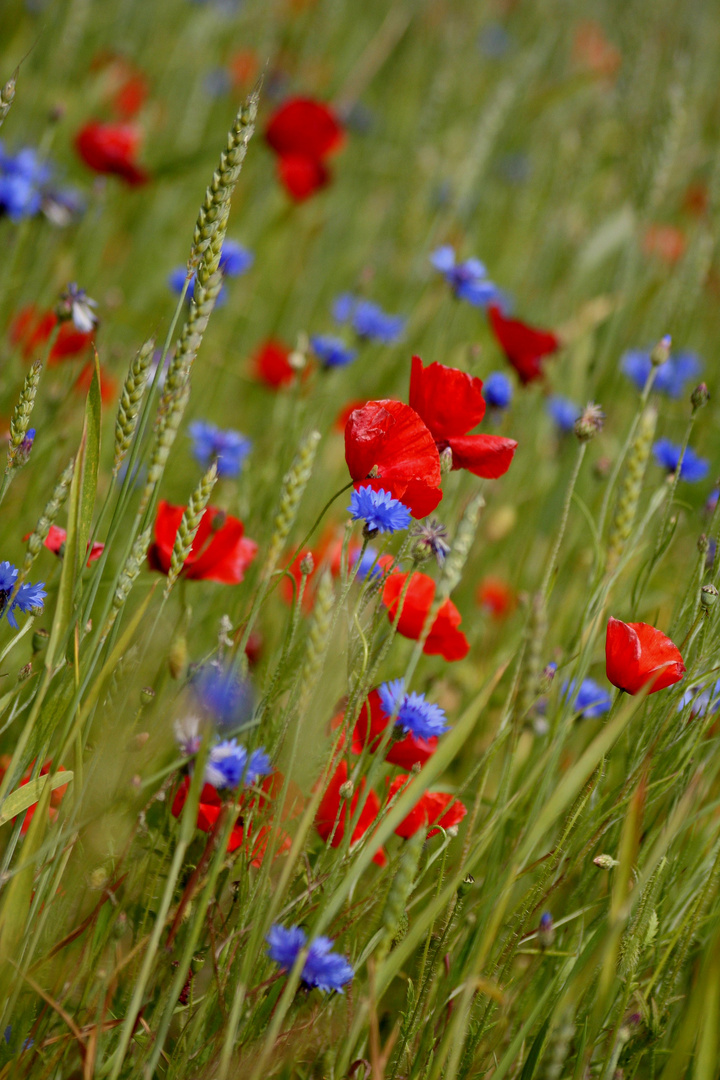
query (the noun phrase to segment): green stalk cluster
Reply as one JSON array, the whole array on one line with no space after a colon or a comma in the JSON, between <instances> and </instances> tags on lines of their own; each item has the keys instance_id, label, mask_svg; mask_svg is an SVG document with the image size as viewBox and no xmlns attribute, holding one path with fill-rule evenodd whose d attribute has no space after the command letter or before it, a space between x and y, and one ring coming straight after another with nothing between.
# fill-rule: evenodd
<instances>
[{"instance_id":1,"label":"green stalk cluster","mask_svg":"<svg viewBox=\"0 0 720 1080\"><path fill-rule=\"evenodd\" d=\"M640 418L636 435L628 455L625 473L609 535L606 568L608 573L612 573L618 563L631 532L636 515L646 469L657 424L657 412L654 406L649 406L643 412Z\"/></svg>"},{"instance_id":2,"label":"green stalk cluster","mask_svg":"<svg viewBox=\"0 0 720 1080\"><path fill-rule=\"evenodd\" d=\"M274 522L274 529L270 542L262 577L268 578L274 570L295 519L301 499L311 476L320 436L319 432L313 430L302 442L290 468L283 479L279 505Z\"/></svg>"},{"instance_id":3,"label":"green stalk cluster","mask_svg":"<svg viewBox=\"0 0 720 1080\"><path fill-rule=\"evenodd\" d=\"M26 375L21 393L10 420L10 440L9 444L6 469L10 470L22 464L19 452L25 438L30 425L30 420L39 383L42 366L41 361L35 361Z\"/></svg>"},{"instance_id":4,"label":"green stalk cluster","mask_svg":"<svg viewBox=\"0 0 720 1080\"><path fill-rule=\"evenodd\" d=\"M105 641L125 603L135 581L144 565L152 534L152 526L148 528L138 536L133 545L130 554L120 575L113 596L111 609L106 620L100 639L101 644Z\"/></svg>"},{"instance_id":5,"label":"green stalk cluster","mask_svg":"<svg viewBox=\"0 0 720 1080\"><path fill-rule=\"evenodd\" d=\"M20 577L25 577L41 550L49 532L68 496L75 466L74 457L65 468L53 490L51 496L27 541L27 550Z\"/></svg>"}]
</instances>

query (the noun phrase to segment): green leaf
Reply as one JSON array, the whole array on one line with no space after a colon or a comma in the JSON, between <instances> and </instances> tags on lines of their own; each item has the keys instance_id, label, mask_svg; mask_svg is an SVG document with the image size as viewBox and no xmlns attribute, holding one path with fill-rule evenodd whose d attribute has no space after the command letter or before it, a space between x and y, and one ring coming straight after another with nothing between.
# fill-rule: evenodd
<instances>
[{"instance_id":1,"label":"green leaf","mask_svg":"<svg viewBox=\"0 0 720 1080\"><path fill-rule=\"evenodd\" d=\"M46 775L38 777L12 792L3 802L0 806L0 827L30 807L38 802L48 784L52 791L71 782L74 775L72 771L63 771L50 776Z\"/></svg>"}]
</instances>

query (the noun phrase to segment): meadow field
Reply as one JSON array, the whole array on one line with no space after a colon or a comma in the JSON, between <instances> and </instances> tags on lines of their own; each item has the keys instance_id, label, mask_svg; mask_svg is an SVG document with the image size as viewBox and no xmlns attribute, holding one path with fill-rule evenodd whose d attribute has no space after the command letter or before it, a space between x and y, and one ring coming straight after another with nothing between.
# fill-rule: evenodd
<instances>
[{"instance_id":1,"label":"meadow field","mask_svg":"<svg viewBox=\"0 0 720 1080\"><path fill-rule=\"evenodd\" d=\"M720 642L718 638L719 369L720 19L711 0L364 0L4 0L0 14L0 1076L0 1080L473 1080L715 1080L720 1074Z\"/></svg>"}]
</instances>

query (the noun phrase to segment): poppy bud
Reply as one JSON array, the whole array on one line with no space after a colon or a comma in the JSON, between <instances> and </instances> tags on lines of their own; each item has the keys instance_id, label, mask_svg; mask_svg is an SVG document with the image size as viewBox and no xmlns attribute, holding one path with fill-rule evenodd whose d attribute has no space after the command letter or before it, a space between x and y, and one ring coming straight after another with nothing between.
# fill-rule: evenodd
<instances>
[{"instance_id":1,"label":"poppy bud","mask_svg":"<svg viewBox=\"0 0 720 1080\"><path fill-rule=\"evenodd\" d=\"M303 576L309 576L313 573L315 566L314 558L311 552L307 552L300 561L300 571Z\"/></svg>"},{"instance_id":2,"label":"poppy bud","mask_svg":"<svg viewBox=\"0 0 720 1080\"><path fill-rule=\"evenodd\" d=\"M609 870L618 865L619 865L618 861L608 854L602 854L593 859L594 864L600 868L605 870Z\"/></svg>"},{"instance_id":3,"label":"poppy bud","mask_svg":"<svg viewBox=\"0 0 720 1080\"><path fill-rule=\"evenodd\" d=\"M348 780L339 786L339 794L341 798L347 799L351 799L354 793L354 784L352 780Z\"/></svg>"},{"instance_id":4,"label":"poppy bud","mask_svg":"<svg viewBox=\"0 0 720 1080\"><path fill-rule=\"evenodd\" d=\"M672 343L672 339L670 335L666 335L658 342L651 352L650 357L652 364L657 367L663 364L669 359Z\"/></svg>"},{"instance_id":5,"label":"poppy bud","mask_svg":"<svg viewBox=\"0 0 720 1080\"><path fill-rule=\"evenodd\" d=\"M460 884L457 890L457 895L459 900L464 899L470 891L475 883L474 877L469 873Z\"/></svg>"},{"instance_id":6,"label":"poppy bud","mask_svg":"<svg viewBox=\"0 0 720 1080\"><path fill-rule=\"evenodd\" d=\"M710 396L707 385L704 382L697 385L692 392L690 400L694 412L705 405L708 401Z\"/></svg>"},{"instance_id":7,"label":"poppy bud","mask_svg":"<svg viewBox=\"0 0 720 1080\"><path fill-rule=\"evenodd\" d=\"M710 584L702 587L700 598L701 604L706 611L708 611L715 606L718 598L718 591L716 587Z\"/></svg>"}]
</instances>

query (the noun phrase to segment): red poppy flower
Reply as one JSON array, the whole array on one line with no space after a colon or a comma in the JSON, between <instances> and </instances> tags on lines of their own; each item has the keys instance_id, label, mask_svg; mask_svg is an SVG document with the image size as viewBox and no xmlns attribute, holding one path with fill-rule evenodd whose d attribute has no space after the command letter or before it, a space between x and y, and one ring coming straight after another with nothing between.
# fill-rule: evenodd
<instances>
[{"instance_id":1,"label":"red poppy flower","mask_svg":"<svg viewBox=\"0 0 720 1080\"><path fill-rule=\"evenodd\" d=\"M247 817L251 809L256 808L262 813L267 810L271 798L275 797L283 782L282 774L276 772L266 777L261 786L264 796L254 796L248 800L241 799L241 812L237 817L228 839L227 852L232 853L241 847L246 836L246 832L243 811ZM200 794L196 827L205 833L210 833L215 825L223 807L223 801L214 786L205 783ZM251 865L259 869L265 853L271 830L269 824L264 824L255 832L251 826L251 832L248 836L248 854L251 858ZM186 801L190 786L190 778L185 776L176 792L171 809L172 815L179 819ZM282 832L277 854L289 850L291 843L290 836Z\"/></svg>"},{"instance_id":2,"label":"red poppy flower","mask_svg":"<svg viewBox=\"0 0 720 1080\"><path fill-rule=\"evenodd\" d=\"M20 310L11 323L9 334L12 344L21 347L25 359L30 359L49 339L57 323L57 317L54 312L41 313L34 305L27 305ZM93 341L93 332L85 333L76 330L72 322L62 322L47 361L52 365L63 359L80 355L86 351Z\"/></svg>"},{"instance_id":3,"label":"red poppy flower","mask_svg":"<svg viewBox=\"0 0 720 1080\"><path fill-rule=\"evenodd\" d=\"M442 498L440 487L441 476L439 455L432 434L415 410L401 402L386 399L368 403L350 414L345 429L345 455L349 470L356 487L369 485L375 489L389 490L391 495L404 503L415 518L425 517L435 509Z\"/></svg>"},{"instance_id":4,"label":"red poppy flower","mask_svg":"<svg viewBox=\"0 0 720 1080\"><path fill-rule=\"evenodd\" d=\"M592 20L583 20L576 26L573 38L573 57L578 66L596 75L609 78L615 75L622 62L622 56L619 50L608 41L600 24Z\"/></svg>"},{"instance_id":5,"label":"red poppy flower","mask_svg":"<svg viewBox=\"0 0 720 1080\"><path fill-rule=\"evenodd\" d=\"M686 249L686 239L684 233L677 227L670 225L653 225L648 226L644 234L642 243L644 254L651 256L655 256L668 265L673 265L681 259Z\"/></svg>"},{"instance_id":6,"label":"red poppy flower","mask_svg":"<svg viewBox=\"0 0 720 1080\"><path fill-rule=\"evenodd\" d=\"M367 402L367 398L361 399L353 399L340 409L332 426L335 431L344 432L349 418L352 412L363 407Z\"/></svg>"},{"instance_id":7,"label":"red poppy flower","mask_svg":"<svg viewBox=\"0 0 720 1080\"><path fill-rule=\"evenodd\" d=\"M67 789L67 784L55 789L51 792L48 813L51 822L57 818L58 808ZM23 834L27 833L38 803L34 803L25 812L21 832ZM3 755L0 759L0 781L2 780L11 761L10 755ZM34 767L35 761L28 768L20 781L19 787L25 786L30 781ZM50 771L53 762L47 761L40 770L40 776L47 775ZM66 771L61 765L57 771L61 772Z\"/></svg>"},{"instance_id":8,"label":"red poppy flower","mask_svg":"<svg viewBox=\"0 0 720 1080\"><path fill-rule=\"evenodd\" d=\"M366 745L374 754L388 725L389 720L382 706L379 690L375 689L370 694L363 707L354 729L351 749L353 753L360 754ZM386 749L385 760L406 770L411 770L415 764L424 765L436 750L438 741L437 735L428 740L417 738L409 733L400 740L391 739Z\"/></svg>"},{"instance_id":9,"label":"red poppy flower","mask_svg":"<svg viewBox=\"0 0 720 1080\"><path fill-rule=\"evenodd\" d=\"M447 599L440 607L422 651L429 655L442 655L448 662L463 659L469 651L469 644L463 632L458 629L462 617L451 600ZM397 628L400 634L414 640L419 639L435 596L436 582L424 573L415 571L405 596ZM408 575L400 572L392 572L386 581L383 592L383 602L388 609L388 617L391 622L395 621L403 589Z\"/></svg>"},{"instance_id":10,"label":"red poppy flower","mask_svg":"<svg viewBox=\"0 0 720 1080\"><path fill-rule=\"evenodd\" d=\"M228 61L228 69L235 88L242 89L256 80L259 72L260 62L258 55L250 50L242 50L233 54Z\"/></svg>"},{"instance_id":11,"label":"red poppy flower","mask_svg":"<svg viewBox=\"0 0 720 1080\"><path fill-rule=\"evenodd\" d=\"M291 383L297 374L289 362L290 349L278 340L270 339L261 345L253 357L253 367L256 378L275 390Z\"/></svg>"},{"instance_id":12,"label":"red poppy flower","mask_svg":"<svg viewBox=\"0 0 720 1080\"><path fill-rule=\"evenodd\" d=\"M680 651L669 638L656 628L644 623L625 623L610 616L607 627L606 640L606 672L608 680L614 685L630 694L635 694L650 683L649 693L654 693L681 680L686 670Z\"/></svg>"},{"instance_id":13,"label":"red poppy flower","mask_svg":"<svg viewBox=\"0 0 720 1080\"><path fill-rule=\"evenodd\" d=\"M130 119L138 113L147 99L149 91L149 82L142 72L133 69L129 65L127 73L113 95L112 104L115 112L123 119Z\"/></svg>"},{"instance_id":14,"label":"red poppy flower","mask_svg":"<svg viewBox=\"0 0 720 1080\"><path fill-rule=\"evenodd\" d=\"M431 825L438 825L446 830L458 825L468 813L466 807L450 793L425 792L412 810L395 830L396 834L406 839L411 837L420 829L426 829ZM402 790L412 778L407 775L400 775L393 780L389 787L387 800L388 802ZM428 837L436 834L439 830L435 828L428 831Z\"/></svg>"},{"instance_id":15,"label":"red poppy flower","mask_svg":"<svg viewBox=\"0 0 720 1080\"><path fill-rule=\"evenodd\" d=\"M533 328L519 320L506 318L495 303L488 306L488 316L492 330L509 363L515 368L523 385L542 377L541 360L559 350L561 341L553 332Z\"/></svg>"},{"instance_id":16,"label":"red poppy flower","mask_svg":"<svg viewBox=\"0 0 720 1080\"><path fill-rule=\"evenodd\" d=\"M483 608L489 611L495 619L500 620L512 612L516 606L517 602L516 595L509 585L500 578L489 575L483 579L478 587L476 594L477 603Z\"/></svg>"},{"instance_id":17,"label":"red poppy flower","mask_svg":"<svg viewBox=\"0 0 720 1080\"><path fill-rule=\"evenodd\" d=\"M485 403L482 393L483 381L460 370L434 362L425 368L420 357L413 355L410 381L409 404L418 414L431 432L440 453L448 446L452 450L452 470L463 468L482 478L496 478L503 475L510 466L517 444L514 440L488 434L466 434L481 422L485 413Z\"/></svg>"},{"instance_id":18,"label":"red poppy flower","mask_svg":"<svg viewBox=\"0 0 720 1080\"><path fill-rule=\"evenodd\" d=\"M267 142L278 156L278 168L279 178L293 199L300 202L328 184L331 176L325 164L325 158L341 146L344 136L343 128L331 110L324 104L305 98L293 98L284 103L271 117L265 133Z\"/></svg>"},{"instance_id":19,"label":"red poppy flower","mask_svg":"<svg viewBox=\"0 0 720 1080\"><path fill-rule=\"evenodd\" d=\"M348 776L347 762L342 758L335 770L318 808L315 821L317 832L326 844L332 835L331 846L335 848L341 844L344 837L349 805L351 820L357 811L359 799L364 796L366 783L363 777L357 785L351 799L342 798L340 788L346 783ZM380 809L380 802L375 792L370 790L364 798L362 808L356 825L352 834L351 842L356 843L368 830L376 819ZM372 860L382 867L387 862L383 849L379 849Z\"/></svg>"},{"instance_id":20,"label":"red poppy flower","mask_svg":"<svg viewBox=\"0 0 720 1080\"><path fill-rule=\"evenodd\" d=\"M255 541L244 537L244 525L240 520L210 506L204 513L189 555L180 574L190 580L207 580L236 585L243 580L245 571L256 555L258 547ZM165 574L169 572L173 545L185 508L160 501L155 524L155 541L148 551L148 561L150 568Z\"/></svg>"},{"instance_id":21,"label":"red poppy flower","mask_svg":"<svg viewBox=\"0 0 720 1080\"><path fill-rule=\"evenodd\" d=\"M86 165L97 173L117 175L132 185L144 184L149 178L148 172L136 163L142 135L138 126L127 123L104 123L97 121L89 121L78 133L75 139L75 149Z\"/></svg>"},{"instance_id":22,"label":"red poppy flower","mask_svg":"<svg viewBox=\"0 0 720 1080\"><path fill-rule=\"evenodd\" d=\"M51 525L47 536L43 545L56 555L59 555L64 544L65 544L67 535L66 530L55 525ZM100 558L104 549L105 544L98 542L93 542L92 549L88 543L88 566L94 561ZM23 538L27 540L30 534Z\"/></svg>"},{"instance_id":23,"label":"red poppy flower","mask_svg":"<svg viewBox=\"0 0 720 1080\"><path fill-rule=\"evenodd\" d=\"M101 399L104 404L108 404L114 401L117 396L118 390L118 382L116 378L108 372L106 368L100 367L100 389ZM94 371L94 364L88 363L82 369L75 383L75 389L78 394L87 394L91 384Z\"/></svg>"}]
</instances>

